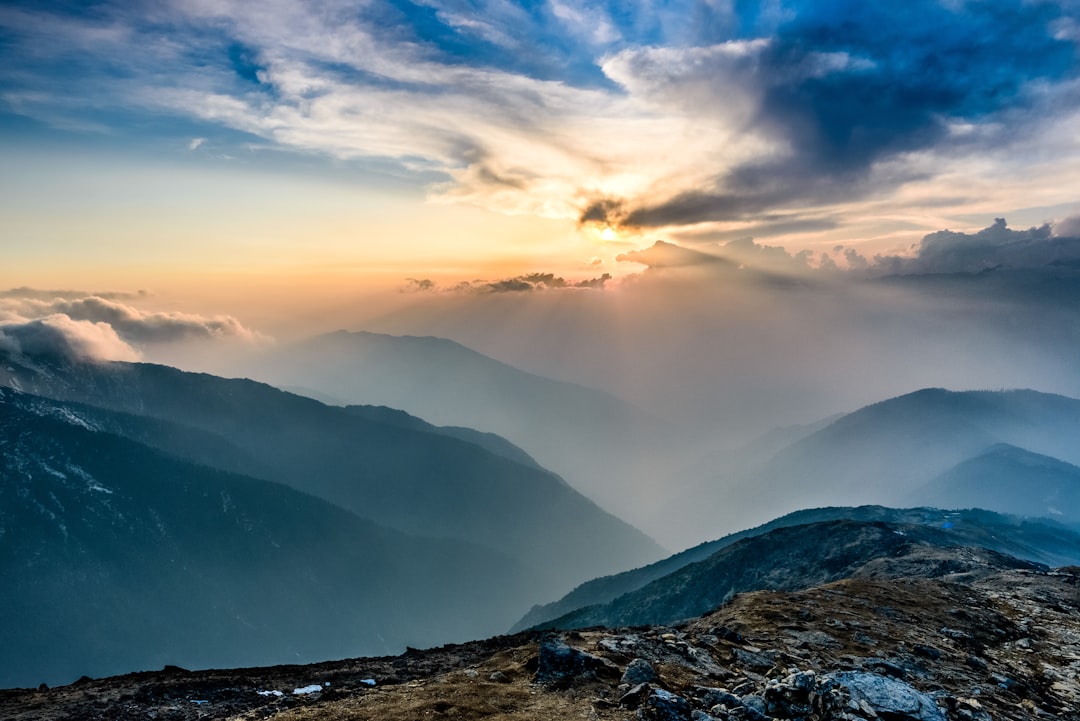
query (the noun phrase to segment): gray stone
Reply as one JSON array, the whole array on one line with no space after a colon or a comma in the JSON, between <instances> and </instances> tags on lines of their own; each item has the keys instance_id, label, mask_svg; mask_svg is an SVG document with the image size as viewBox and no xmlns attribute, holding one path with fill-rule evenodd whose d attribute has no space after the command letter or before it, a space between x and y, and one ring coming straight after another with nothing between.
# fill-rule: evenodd
<instances>
[{"instance_id":1,"label":"gray stone","mask_svg":"<svg viewBox=\"0 0 1080 721\"><path fill-rule=\"evenodd\" d=\"M753 652L738 648L732 649L736 663L743 667L753 669L770 669L774 664L773 659L763 654Z\"/></svg>"},{"instance_id":2,"label":"gray stone","mask_svg":"<svg viewBox=\"0 0 1080 721\"><path fill-rule=\"evenodd\" d=\"M756 695L749 695L741 698L741 705L746 709L762 717L769 718L766 701L763 697Z\"/></svg>"},{"instance_id":3,"label":"gray stone","mask_svg":"<svg viewBox=\"0 0 1080 721\"><path fill-rule=\"evenodd\" d=\"M617 678L619 674L617 667L606 660L571 647L559 639L548 639L540 644L538 662L535 681L549 688L560 689L567 688L577 682L595 679L601 677Z\"/></svg>"},{"instance_id":4,"label":"gray stone","mask_svg":"<svg viewBox=\"0 0 1080 721\"><path fill-rule=\"evenodd\" d=\"M638 658L634 658L628 665L622 676L622 682L634 685L654 682L658 679L658 675L652 665L644 659Z\"/></svg>"},{"instance_id":5,"label":"gray stone","mask_svg":"<svg viewBox=\"0 0 1080 721\"><path fill-rule=\"evenodd\" d=\"M863 672L842 672L828 675L824 678L823 686L838 686L845 689L854 703L861 708L864 704L880 715L885 715L896 721L946 721L945 715L930 696L919 691L903 681L878 674Z\"/></svg>"},{"instance_id":6,"label":"gray stone","mask_svg":"<svg viewBox=\"0 0 1080 721\"><path fill-rule=\"evenodd\" d=\"M682 697L661 689L653 689L647 697L638 712L638 717L644 721L690 721L691 711L689 703Z\"/></svg>"},{"instance_id":7,"label":"gray stone","mask_svg":"<svg viewBox=\"0 0 1080 721\"><path fill-rule=\"evenodd\" d=\"M627 690L618 700L619 705L630 708L637 708L648 695L652 689L647 683L640 683Z\"/></svg>"}]
</instances>

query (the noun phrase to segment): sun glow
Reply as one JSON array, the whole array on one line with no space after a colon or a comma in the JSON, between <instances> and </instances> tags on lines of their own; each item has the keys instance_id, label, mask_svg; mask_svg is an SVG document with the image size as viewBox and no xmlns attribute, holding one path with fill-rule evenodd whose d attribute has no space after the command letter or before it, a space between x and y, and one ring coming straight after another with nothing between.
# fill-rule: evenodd
<instances>
[{"instance_id":1,"label":"sun glow","mask_svg":"<svg viewBox=\"0 0 1080 721\"><path fill-rule=\"evenodd\" d=\"M615 230L609 226L605 226L600 232L600 236L602 240L607 241L611 241L617 239L617 234Z\"/></svg>"}]
</instances>

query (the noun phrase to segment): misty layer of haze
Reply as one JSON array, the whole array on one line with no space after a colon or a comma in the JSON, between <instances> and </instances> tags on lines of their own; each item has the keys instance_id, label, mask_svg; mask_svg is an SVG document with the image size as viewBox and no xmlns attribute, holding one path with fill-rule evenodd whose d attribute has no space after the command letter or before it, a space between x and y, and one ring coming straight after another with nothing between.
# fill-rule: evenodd
<instances>
[{"instance_id":1,"label":"misty layer of haze","mask_svg":"<svg viewBox=\"0 0 1080 721\"><path fill-rule=\"evenodd\" d=\"M1012 230L999 218L978 233L931 233L907 256L865 258L841 245L821 253L792 253L749 240L682 246L663 241L619 257L642 271L592 287L576 287L548 273L509 283L450 288L414 281L404 308L375 318L358 311L351 331L278 342L233 319L135 311L132 298L60 297L11 290L3 302L11 319L2 330L4 343L36 347L49 330L64 334L83 353L128 360L138 357L233 376L255 378L328 403L384 405L408 411L438 426L464 426L503 436L599 504L671 548L683 548L809 503L844 502L844 491L754 493L746 469L831 416L930 386L954 390L1023 388L1080 397L1080 332L1075 324L1080 253L1074 218L1038 228ZM719 504L709 517L691 525L676 518L682 504L705 493ZM897 500L871 490L859 502Z\"/></svg>"}]
</instances>

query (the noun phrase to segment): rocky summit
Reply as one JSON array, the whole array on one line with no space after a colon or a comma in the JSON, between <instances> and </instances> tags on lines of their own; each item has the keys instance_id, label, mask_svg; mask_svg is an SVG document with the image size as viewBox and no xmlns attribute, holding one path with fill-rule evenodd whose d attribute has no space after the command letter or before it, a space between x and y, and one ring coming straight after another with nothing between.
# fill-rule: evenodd
<instances>
[{"instance_id":1,"label":"rocky summit","mask_svg":"<svg viewBox=\"0 0 1080 721\"><path fill-rule=\"evenodd\" d=\"M0 716L13 721L76 719L152 719L184 721L199 719L346 719L390 721L425 719L593 719L627 721L762 721L766 719L873 721L995 721L1007 719L1080 719L1080 567L1051 570L1009 569L989 574L934 578L851 578L795 592L762 591L739 595L711 613L678 625L552 632L534 631L391 657L253 669L191 672L176 668L97 680L85 679L65 687L0 691Z\"/></svg>"}]
</instances>

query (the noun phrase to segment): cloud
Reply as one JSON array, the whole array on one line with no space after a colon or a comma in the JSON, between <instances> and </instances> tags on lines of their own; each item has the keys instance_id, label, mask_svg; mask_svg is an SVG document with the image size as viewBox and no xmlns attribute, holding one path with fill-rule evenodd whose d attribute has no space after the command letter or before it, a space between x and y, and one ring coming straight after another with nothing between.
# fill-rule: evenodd
<instances>
[{"instance_id":1,"label":"cloud","mask_svg":"<svg viewBox=\"0 0 1080 721\"><path fill-rule=\"evenodd\" d=\"M637 263L647 266L650 270L688 268L694 267L707 269L712 273L739 271L755 271L757 280L762 280L767 276L774 277L804 275L831 269L827 262L812 266L810 262L811 254L808 250L793 254L781 247L758 244L752 238L741 238L721 244L709 246L707 251L701 247L692 249L666 241L657 241L650 248L621 254L616 257L616 261Z\"/></svg>"},{"instance_id":2,"label":"cloud","mask_svg":"<svg viewBox=\"0 0 1080 721\"><path fill-rule=\"evenodd\" d=\"M926 205L943 196L933 185L939 177L962 189L984 178L1027 172L1021 207L1058 204L1062 185L1047 173L1030 172L1051 157L1055 166L1075 168L1080 150L1068 129L1080 106L1075 84L1077 50L1074 9L1060 2L914 0L903 5L855 2L709 3L686 0L619 7L571 0L528 4L490 0L426 0L418 4L278 1L254 15L243 1L104 5L93 14L12 7L0 12L8 77L2 91L10 109L48 122L96 124L116 129L176 126L143 121L179 118L260 138L258 145L386 168L426 185L433 201L475 203L501 212L650 228L737 221L761 224L762 217L826 206L851 206L858 199L886 200L915 187Z\"/></svg>"},{"instance_id":3,"label":"cloud","mask_svg":"<svg viewBox=\"0 0 1080 721\"><path fill-rule=\"evenodd\" d=\"M115 299L135 299L146 297L145 293L107 293L85 296L76 291L50 291L27 288L19 288L0 292L0 318L19 323L50 319L50 328L63 320L78 323L87 323L108 328L125 342L141 346L196 340L234 340L246 343L264 342L267 337L248 328L235 318L227 315L211 316L177 312L145 311Z\"/></svg>"},{"instance_id":4,"label":"cloud","mask_svg":"<svg viewBox=\"0 0 1080 721\"><path fill-rule=\"evenodd\" d=\"M1055 235L1066 237L1080 237L1080 215L1066 218L1054 224L1054 231Z\"/></svg>"},{"instance_id":5,"label":"cloud","mask_svg":"<svg viewBox=\"0 0 1080 721\"><path fill-rule=\"evenodd\" d=\"M482 283L473 287L481 292L489 292L494 293L560 289L603 289L606 283L612 276L606 273L598 277L574 282L568 282L563 278L550 273L542 273L538 272L492 282Z\"/></svg>"},{"instance_id":6,"label":"cloud","mask_svg":"<svg viewBox=\"0 0 1080 721\"><path fill-rule=\"evenodd\" d=\"M629 91L686 108L686 112L715 113L720 126L743 125L742 135L759 143L765 151L728 165L718 164L708 184L670 194L667 198L609 196L586 207L580 218L639 227L657 227L743 219L774 209L807 207L891 192L903 184L925 178L926 166L904 167L913 154L945 147L947 155L967 143L990 145L1002 142L1002 135L991 131L995 124L1023 122L1019 108L1031 108L1037 103L1028 90L1069 79L1075 68L1076 46L1048 30L1064 9L1052 3L967 3L949 8L935 1L924 0L907 5L900 21L891 6L871 3L792 3L793 17L766 40L684 49L629 48L605 61L605 71ZM952 131L956 123L983 129L962 140Z\"/></svg>"},{"instance_id":7,"label":"cloud","mask_svg":"<svg viewBox=\"0 0 1080 721\"><path fill-rule=\"evenodd\" d=\"M653 268L672 268L709 265L720 265L732 267L731 262L715 255L687 248L665 241L656 241L652 246L646 249L623 253L616 256L616 261L638 263Z\"/></svg>"},{"instance_id":8,"label":"cloud","mask_svg":"<svg viewBox=\"0 0 1080 721\"><path fill-rule=\"evenodd\" d=\"M494 281L485 281L481 280L459 284L456 290L464 290L476 293L517 293L537 291L550 291L582 289L604 289L606 284L613 277L607 272L598 277L574 281L569 281L552 273L536 272Z\"/></svg>"},{"instance_id":9,"label":"cloud","mask_svg":"<svg viewBox=\"0 0 1080 721\"><path fill-rule=\"evenodd\" d=\"M1008 228L1005 218L997 218L992 225L974 233L967 233L944 230L925 235L913 257L877 256L867 268L878 273L913 274L975 273L996 269L1030 269L1054 266L1069 266L1080 267L1080 235L1075 218L1066 220L1052 228L1049 224L1017 231Z\"/></svg>"},{"instance_id":10,"label":"cloud","mask_svg":"<svg viewBox=\"0 0 1080 721\"><path fill-rule=\"evenodd\" d=\"M259 334L247 328L233 317L224 315L211 317L177 312L149 312L98 297L90 297L85 299L57 301L50 305L56 312L63 313L74 319L108 323L124 338L138 344L172 342L193 339L216 339L231 338L252 342L260 338Z\"/></svg>"},{"instance_id":11,"label":"cloud","mask_svg":"<svg viewBox=\"0 0 1080 721\"><path fill-rule=\"evenodd\" d=\"M432 279L425 279L407 278L405 284L399 291L403 293L416 293L431 292L436 290L437 284Z\"/></svg>"},{"instance_id":12,"label":"cloud","mask_svg":"<svg viewBox=\"0 0 1080 721\"><path fill-rule=\"evenodd\" d=\"M105 360L138 361L141 355L123 340L108 323L70 319L67 315L57 314L22 323L0 323L0 349L32 356L56 357L66 360Z\"/></svg>"},{"instance_id":13,"label":"cloud","mask_svg":"<svg viewBox=\"0 0 1080 721\"><path fill-rule=\"evenodd\" d=\"M130 300L147 298L150 294L146 290L133 291L117 291L89 292L81 290L59 290L37 289L24 286L0 291L0 298L31 299L50 301L56 299L77 299L92 296L109 300Z\"/></svg>"}]
</instances>

